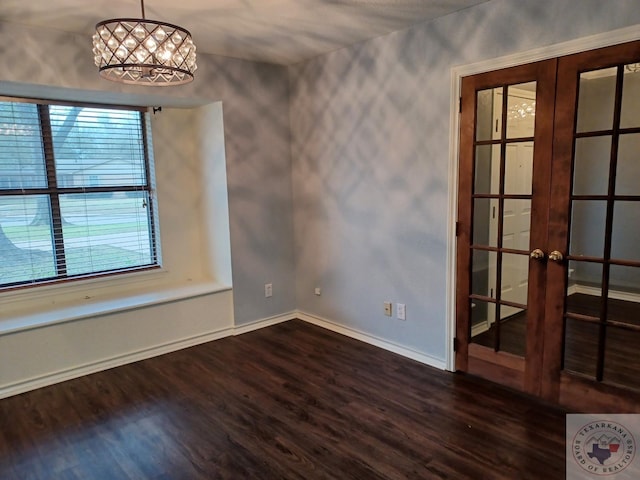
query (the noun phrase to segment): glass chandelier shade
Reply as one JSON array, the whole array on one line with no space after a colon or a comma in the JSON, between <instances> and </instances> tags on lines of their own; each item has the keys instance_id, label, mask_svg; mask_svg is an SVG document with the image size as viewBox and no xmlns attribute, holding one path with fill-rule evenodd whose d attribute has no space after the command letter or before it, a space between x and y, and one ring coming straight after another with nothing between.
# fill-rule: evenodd
<instances>
[{"instance_id":1,"label":"glass chandelier shade","mask_svg":"<svg viewBox=\"0 0 640 480\"><path fill-rule=\"evenodd\" d=\"M158 86L180 85L192 81L196 68L196 49L189 31L173 24L143 19L120 18L107 20L98 23L93 38L94 61L99 70L101 76L107 79L128 84L142 84Z\"/></svg>"}]
</instances>

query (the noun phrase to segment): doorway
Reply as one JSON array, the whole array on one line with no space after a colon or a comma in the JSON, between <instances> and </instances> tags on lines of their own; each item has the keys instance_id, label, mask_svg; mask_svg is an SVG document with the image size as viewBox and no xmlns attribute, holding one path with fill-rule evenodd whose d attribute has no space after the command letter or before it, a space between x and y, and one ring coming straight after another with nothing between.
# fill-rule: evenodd
<instances>
[{"instance_id":1,"label":"doorway","mask_svg":"<svg viewBox=\"0 0 640 480\"><path fill-rule=\"evenodd\" d=\"M462 78L456 267L456 368L577 409L640 409L640 309L640 177L640 41Z\"/></svg>"}]
</instances>

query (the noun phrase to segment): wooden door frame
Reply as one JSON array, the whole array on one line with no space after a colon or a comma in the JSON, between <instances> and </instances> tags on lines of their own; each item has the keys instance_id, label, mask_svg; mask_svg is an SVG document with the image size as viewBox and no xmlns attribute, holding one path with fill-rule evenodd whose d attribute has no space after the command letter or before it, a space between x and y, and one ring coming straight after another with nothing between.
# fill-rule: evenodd
<instances>
[{"instance_id":1,"label":"wooden door frame","mask_svg":"<svg viewBox=\"0 0 640 480\"><path fill-rule=\"evenodd\" d=\"M529 260L529 284L537 287L529 288L527 301L526 350L524 358L501 351L493 351L489 348L468 342L471 318L470 304L471 248L472 204L474 160L475 154L476 102L477 92L505 85L514 85L536 81L536 112L531 206L532 210L530 244L526 251L537 248L547 252L547 232L553 136L553 120L557 59L551 59L465 77L462 83L458 196L458 213L456 311L458 317L467 320L456 324L457 349L456 356L457 369L485 377L537 396L540 396L543 362L544 308L546 281L546 262L539 260ZM507 119L503 119L503 134L506 132ZM508 140L503 136L503 142Z\"/></svg>"},{"instance_id":2,"label":"wooden door frame","mask_svg":"<svg viewBox=\"0 0 640 480\"><path fill-rule=\"evenodd\" d=\"M456 232L456 224L458 204L458 180L459 138L460 119L459 115L462 78L468 76L508 67L539 61L640 39L637 25L602 33L527 51L507 55L470 64L452 67L450 77L450 123L448 186L449 195L448 202L447 247L446 268L447 272L446 287L446 369L450 371L456 371L454 344L456 325Z\"/></svg>"}]
</instances>

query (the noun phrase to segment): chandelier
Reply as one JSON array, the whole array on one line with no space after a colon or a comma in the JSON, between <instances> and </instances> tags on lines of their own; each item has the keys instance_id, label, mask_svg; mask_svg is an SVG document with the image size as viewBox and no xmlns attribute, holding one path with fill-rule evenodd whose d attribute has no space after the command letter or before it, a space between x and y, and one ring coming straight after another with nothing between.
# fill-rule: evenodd
<instances>
[{"instance_id":1,"label":"chandelier","mask_svg":"<svg viewBox=\"0 0 640 480\"><path fill-rule=\"evenodd\" d=\"M635 73L640 72L640 63L636 63L632 64L629 64L625 65L625 70L630 73Z\"/></svg>"},{"instance_id":2,"label":"chandelier","mask_svg":"<svg viewBox=\"0 0 640 480\"><path fill-rule=\"evenodd\" d=\"M96 31L93 37L94 62L103 78L128 84L140 84L156 86L167 86L184 84L193 81L193 74L197 68L196 61L196 49L189 31L179 26L145 18L144 0L141 0L142 19L122 18L105 20L96 24Z\"/></svg>"},{"instance_id":3,"label":"chandelier","mask_svg":"<svg viewBox=\"0 0 640 480\"><path fill-rule=\"evenodd\" d=\"M519 119L529 117L529 116L534 117L536 110L536 102L534 101L529 102L523 101L509 106L507 113L509 119Z\"/></svg>"}]
</instances>

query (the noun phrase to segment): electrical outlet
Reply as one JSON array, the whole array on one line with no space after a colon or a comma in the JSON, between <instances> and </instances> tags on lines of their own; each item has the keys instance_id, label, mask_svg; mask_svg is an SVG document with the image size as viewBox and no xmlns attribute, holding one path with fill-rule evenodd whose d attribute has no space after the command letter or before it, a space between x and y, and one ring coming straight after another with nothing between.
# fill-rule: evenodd
<instances>
[{"instance_id":1,"label":"electrical outlet","mask_svg":"<svg viewBox=\"0 0 640 480\"><path fill-rule=\"evenodd\" d=\"M272 283L269 283L265 284L265 298L273 297L272 296L273 292L272 291Z\"/></svg>"},{"instance_id":2,"label":"electrical outlet","mask_svg":"<svg viewBox=\"0 0 640 480\"><path fill-rule=\"evenodd\" d=\"M392 302L384 302L384 314L387 316L391 317L392 315Z\"/></svg>"},{"instance_id":3,"label":"electrical outlet","mask_svg":"<svg viewBox=\"0 0 640 480\"><path fill-rule=\"evenodd\" d=\"M406 320L406 305L401 303L397 303L396 305L396 309L397 319L402 320Z\"/></svg>"},{"instance_id":4,"label":"electrical outlet","mask_svg":"<svg viewBox=\"0 0 640 480\"><path fill-rule=\"evenodd\" d=\"M315 295L317 296L321 296L322 292L320 287L316 287L315 290Z\"/></svg>"}]
</instances>

